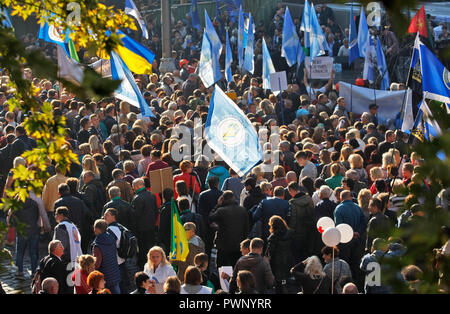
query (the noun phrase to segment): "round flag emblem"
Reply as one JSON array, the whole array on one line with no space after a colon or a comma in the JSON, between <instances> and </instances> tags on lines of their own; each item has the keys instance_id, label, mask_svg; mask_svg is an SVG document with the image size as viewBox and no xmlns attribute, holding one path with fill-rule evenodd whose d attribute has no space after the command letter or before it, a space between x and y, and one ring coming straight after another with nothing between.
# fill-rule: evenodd
<instances>
[{"instance_id":1,"label":"round flag emblem","mask_svg":"<svg viewBox=\"0 0 450 314\"><path fill-rule=\"evenodd\" d=\"M224 145L229 146L236 146L243 143L245 135L244 129L242 125L238 119L234 118L227 118L219 123L218 130L220 139L221 139Z\"/></svg>"},{"instance_id":2,"label":"round flag emblem","mask_svg":"<svg viewBox=\"0 0 450 314\"><path fill-rule=\"evenodd\" d=\"M445 68L444 67L443 76L443 81L445 85L448 88L446 89L450 89L450 72Z\"/></svg>"},{"instance_id":3,"label":"round flag emblem","mask_svg":"<svg viewBox=\"0 0 450 314\"><path fill-rule=\"evenodd\" d=\"M48 34L51 40L63 43L63 41L57 29L52 25L50 25L48 30Z\"/></svg>"}]
</instances>

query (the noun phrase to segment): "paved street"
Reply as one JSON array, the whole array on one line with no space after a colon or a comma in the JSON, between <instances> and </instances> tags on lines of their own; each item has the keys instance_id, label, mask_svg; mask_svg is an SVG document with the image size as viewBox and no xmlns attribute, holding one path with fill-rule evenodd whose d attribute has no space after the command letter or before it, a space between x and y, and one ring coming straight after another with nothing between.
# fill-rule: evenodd
<instances>
[{"instance_id":1,"label":"paved street","mask_svg":"<svg viewBox=\"0 0 450 314\"><path fill-rule=\"evenodd\" d=\"M27 250L24 258L24 279L16 278L17 267L15 265L15 247L7 246L6 248L10 251L13 257L12 261L8 260L1 260L0 271L0 281L4 290L8 294L30 294L31 292L30 288L31 280L31 270L30 259ZM47 242L41 239L39 247L39 260L43 258L47 253Z\"/></svg>"}]
</instances>

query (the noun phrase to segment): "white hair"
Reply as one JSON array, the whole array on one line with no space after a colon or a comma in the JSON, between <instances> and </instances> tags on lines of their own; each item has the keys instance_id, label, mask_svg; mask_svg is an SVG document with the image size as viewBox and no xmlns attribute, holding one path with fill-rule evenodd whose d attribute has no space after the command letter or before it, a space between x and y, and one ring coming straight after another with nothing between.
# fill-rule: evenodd
<instances>
[{"instance_id":1,"label":"white hair","mask_svg":"<svg viewBox=\"0 0 450 314\"><path fill-rule=\"evenodd\" d=\"M322 185L319 190L319 198L323 199L324 198L329 198L331 196L332 192L331 188L330 187L326 185Z\"/></svg>"},{"instance_id":2,"label":"white hair","mask_svg":"<svg viewBox=\"0 0 450 314\"><path fill-rule=\"evenodd\" d=\"M312 279L318 279L322 278L326 275L324 271L321 263L318 257L314 255L315 256L308 257L306 260L306 265L304 271L304 273L310 277Z\"/></svg>"}]
</instances>

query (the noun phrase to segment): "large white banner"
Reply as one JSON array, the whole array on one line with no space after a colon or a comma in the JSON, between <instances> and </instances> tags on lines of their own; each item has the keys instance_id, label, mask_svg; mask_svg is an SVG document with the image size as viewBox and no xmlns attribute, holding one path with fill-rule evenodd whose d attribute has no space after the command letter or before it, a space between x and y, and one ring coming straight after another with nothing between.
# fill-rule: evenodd
<instances>
[{"instance_id":1,"label":"large white banner","mask_svg":"<svg viewBox=\"0 0 450 314\"><path fill-rule=\"evenodd\" d=\"M379 106L378 111L378 122L387 125L392 125L397 116L401 112L403 100L405 96L405 107L410 106L412 107L412 97L410 88L406 93L406 96L404 90L396 91L377 90L356 86L339 80L339 96L344 97L346 101L346 106L347 110L359 115L365 112L369 112L369 105L375 103Z\"/></svg>"}]
</instances>

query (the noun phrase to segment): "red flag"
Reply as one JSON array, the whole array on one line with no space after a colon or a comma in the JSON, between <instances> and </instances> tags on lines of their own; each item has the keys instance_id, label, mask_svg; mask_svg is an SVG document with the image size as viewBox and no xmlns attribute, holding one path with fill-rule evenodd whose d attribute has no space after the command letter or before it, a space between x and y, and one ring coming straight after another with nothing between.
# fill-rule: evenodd
<instances>
[{"instance_id":1,"label":"red flag","mask_svg":"<svg viewBox=\"0 0 450 314\"><path fill-rule=\"evenodd\" d=\"M410 25L408 29L408 33L415 33L419 32L420 34L421 35L427 38L428 38L428 34L426 20L426 15L424 6L422 6L412 19Z\"/></svg>"}]
</instances>

